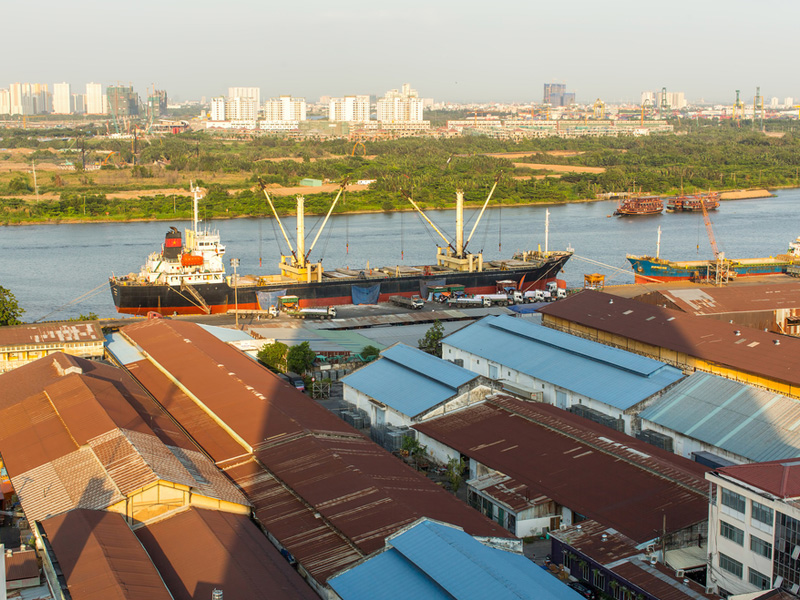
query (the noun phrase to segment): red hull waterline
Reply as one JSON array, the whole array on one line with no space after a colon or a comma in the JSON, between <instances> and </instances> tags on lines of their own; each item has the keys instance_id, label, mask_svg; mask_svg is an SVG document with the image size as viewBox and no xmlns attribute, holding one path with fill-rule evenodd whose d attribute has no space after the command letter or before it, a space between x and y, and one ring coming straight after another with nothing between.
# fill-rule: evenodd
<instances>
[{"instance_id":1,"label":"red hull waterline","mask_svg":"<svg viewBox=\"0 0 800 600\"><path fill-rule=\"evenodd\" d=\"M641 276L635 273L635 284L644 284L656 282L661 282L666 283L682 281L693 281L693 276L681 277L673 277ZM742 274L736 274L736 279L751 277L764 277L773 274L782 274L780 273L750 273Z\"/></svg>"}]
</instances>

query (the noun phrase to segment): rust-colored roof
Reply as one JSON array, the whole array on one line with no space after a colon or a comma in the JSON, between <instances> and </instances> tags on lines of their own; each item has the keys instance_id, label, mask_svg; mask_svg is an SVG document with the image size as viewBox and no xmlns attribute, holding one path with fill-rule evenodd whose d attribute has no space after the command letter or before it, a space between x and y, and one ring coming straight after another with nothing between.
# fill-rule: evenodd
<instances>
[{"instance_id":1,"label":"rust-colored roof","mask_svg":"<svg viewBox=\"0 0 800 600\"><path fill-rule=\"evenodd\" d=\"M737 465L717 469L718 472L728 477L744 482L773 495L779 498L786 499L800 498L800 460L780 460L757 463Z\"/></svg>"},{"instance_id":2,"label":"rust-colored roof","mask_svg":"<svg viewBox=\"0 0 800 600\"><path fill-rule=\"evenodd\" d=\"M511 537L509 533L399 461L305 395L279 381L265 369L194 324L155 319L122 329L144 352L188 392L179 394L154 376L152 369L139 362L131 371L135 376L145 373L141 382L157 381L159 391L170 396L161 402L196 440L207 439L219 454L218 465L239 485L253 503L257 518L299 561L317 581L323 581L373 551L383 547L384 538L423 515L458 525L473 535ZM254 448L253 459L232 458L219 439L222 430L238 436ZM196 412L201 404L207 412Z\"/></svg>"},{"instance_id":3,"label":"rust-colored roof","mask_svg":"<svg viewBox=\"0 0 800 600\"><path fill-rule=\"evenodd\" d=\"M592 559L602 565L608 565L643 553L637 548L635 542L613 529L591 520L586 520L562 530L556 530L551 533L552 536Z\"/></svg>"},{"instance_id":4,"label":"rust-colored roof","mask_svg":"<svg viewBox=\"0 0 800 600\"><path fill-rule=\"evenodd\" d=\"M101 342L105 339L98 324L89 322L77 322L63 325L52 324L34 325L27 325L0 327L0 346L59 344L81 342Z\"/></svg>"},{"instance_id":5,"label":"rust-colored roof","mask_svg":"<svg viewBox=\"0 0 800 600\"><path fill-rule=\"evenodd\" d=\"M646 295L653 297L661 296L667 301L672 303L681 310L697 315L705 315L725 313L763 311L773 311L783 309L800 309L800 283L783 283L781 284L763 284L751 286L736 286L670 289L660 290Z\"/></svg>"},{"instance_id":6,"label":"rust-colored roof","mask_svg":"<svg viewBox=\"0 0 800 600\"><path fill-rule=\"evenodd\" d=\"M479 491L516 512L522 511L537 505L544 504L552 500L531 490L527 484L518 481L506 475L493 472L469 481L468 484Z\"/></svg>"},{"instance_id":7,"label":"rust-colored roof","mask_svg":"<svg viewBox=\"0 0 800 600\"><path fill-rule=\"evenodd\" d=\"M136 535L142 543L164 579L175 600L211 599L214 588L222 590L225 598L237 599L268 598L272 600L318 600L318 596L280 554L275 547L247 516L201 509L189 508L136 530Z\"/></svg>"},{"instance_id":8,"label":"rust-colored roof","mask_svg":"<svg viewBox=\"0 0 800 600\"><path fill-rule=\"evenodd\" d=\"M193 323L167 320L150 320L124 327L121 332L146 351L150 360L168 372L186 388L192 390L195 397L203 396L201 401L206 410L253 449L301 434L307 429L336 432L350 431L348 426L336 416L313 403L300 400L307 397L278 378L256 362ZM281 402L272 402L279 397Z\"/></svg>"},{"instance_id":9,"label":"rust-colored roof","mask_svg":"<svg viewBox=\"0 0 800 600\"><path fill-rule=\"evenodd\" d=\"M674 572L661 564L653 565L641 560L631 559L613 567L613 572L659 600L696 600L700 597L712 600L720 600L721 596L714 594L706 594L704 587L691 580L686 583L676 577Z\"/></svg>"},{"instance_id":10,"label":"rust-colored roof","mask_svg":"<svg viewBox=\"0 0 800 600\"><path fill-rule=\"evenodd\" d=\"M488 397L485 402L414 426L418 430L466 455L527 485L531 490L642 543L655 538L665 516L668 531L675 531L707 519L705 467L550 405L528 402L501 395Z\"/></svg>"},{"instance_id":11,"label":"rust-colored roof","mask_svg":"<svg viewBox=\"0 0 800 600\"><path fill-rule=\"evenodd\" d=\"M172 600L160 576L141 544L120 514L103 511L77 509L42 521L47 537L64 575L71 597L75 600Z\"/></svg>"},{"instance_id":12,"label":"rust-colored roof","mask_svg":"<svg viewBox=\"0 0 800 600\"><path fill-rule=\"evenodd\" d=\"M118 369L58 353L0 375L0 385L5 392L0 400L0 450L27 517L32 520L42 519L76 507L101 509L121 500L128 494L161 480L187 485L201 494L243 504L248 502L198 449L141 390L130 376ZM160 437L151 429L145 419L159 426Z\"/></svg>"},{"instance_id":13,"label":"rust-colored roof","mask_svg":"<svg viewBox=\"0 0 800 600\"><path fill-rule=\"evenodd\" d=\"M794 385L800 385L800 363L796 358L800 352L800 339L789 337L671 310L600 292L586 290L540 309L542 315L560 318L588 327L648 344L682 353L744 372L756 374Z\"/></svg>"},{"instance_id":14,"label":"rust-colored roof","mask_svg":"<svg viewBox=\"0 0 800 600\"><path fill-rule=\"evenodd\" d=\"M130 372L171 415L179 423L186 427L192 437L215 462L225 461L246 454L247 450L228 434L217 422L190 399L182 390L154 365L146 360L127 365Z\"/></svg>"},{"instance_id":15,"label":"rust-colored roof","mask_svg":"<svg viewBox=\"0 0 800 600\"><path fill-rule=\"evenodd\" d=\"M7 582L13 582L21 580L39 578L39 569L35 550L26 550L24 551L15 551L10 556L6 555L5 560L5 574Z\"/></svg>"}]
</instances>

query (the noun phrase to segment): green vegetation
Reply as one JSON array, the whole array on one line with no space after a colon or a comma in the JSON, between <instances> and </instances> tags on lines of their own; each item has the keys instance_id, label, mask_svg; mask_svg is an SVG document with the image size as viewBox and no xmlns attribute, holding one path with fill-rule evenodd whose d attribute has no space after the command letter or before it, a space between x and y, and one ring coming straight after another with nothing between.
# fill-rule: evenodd
<instances>
[{"instance_id":1,"label":"green vegetation","mask_svg":"<svg viewBox=\"0 0 800 600\"><path fill-rule=\"evenodd\" d=\"M348 177L351 183L362 179L377 180L366 190L345 192L335 212L386 211L409 208L401 193L408 192L425 208L452 207L456 189L462 189L469 205L482 203L497 176L501 174L493 202L507 205L592 199L599 193L638 190L652 194L760 187L786 187L800 185L800 134L794 121L765 123L772 135L728 123L699 123L683 121L677 123L680 135L608 138L497 140L480 135L448 139L412 138L365 142L367 156L351 156L353 141L341 140L299 142L271 137L229 139L196 132L137 141L100 138L85 130L39 130L34 138L27 130L2 130L0 163L14 163L14 168L0 171L0 223L75 220L189 219L192 213L188 182L195 181L209 191L201 205L202 218L269 215L268 208L256 182L290 189L305 177L337 183ZM325 213L334 194L327 192L306 194L307 212ZM290 190L271 194L279 213L293 213L294 200ZM543 167L526 168L524 164L594 167L598 172L553 171ZM37 160L38 179L35 188L29 166ZM511 158L487 155L505 152L525 153ZM97 170L82 170L84 157L88 166L106 164Z\"/></svg>"},{"instance_id":2,"label":"green vegetation","mask_svg":"<svg viewBox=\"0 0 800 600\"><path fill-rule=\"evenodd\" d=\"M25 311L19 306L15 296L11 291L3 287L0 287L0 326L15 325L21 324L20 318Z\"/></svg>"},{"instance_id":3,"label":"green vegetation","mask_svg":"<svg viewBox=\"0 0 800 600\"><path fill-rule=\"evenodd\" d=\"M442 346L441 342L444 334L444 329L442 323L437 319L425 334L424 338L418 340L418 348L423 351L430 354L441 358L442 354Z\"/></svg>"},{"instance_id":4,"label":"green vegetation","mask_svg":"<svg viewBox=\"0 0 800 600\"><path fill-rule=\"evenodd\" d=\"M365 362L370 362L378 357L381 351L376 347L372 345L367 345L361 349L360 355Z\"/></svg>"},{"instance_id":5,"label":"green vegetation","mask_svg":"<svg viewBox=\"0 0 800 600\"><path fill-rule=\"evenodd\" d=\"M303 375L313 367L316 356L315 352L311 348L309 342L305 341L300 344L292 346L287 352L286 359L288 370Z\"/></svg>"},{"instance_id":6,"label":"green vegetation","mask_svg":"<svg viewBox=\"0 0 800 600\"><path fill-rule=\"evenodd\" d=\"M287 369L287 362L286 358L289 349L287 345L277 341L270 344L266 344L257 352L257 359L272 370L278 372L285 372Z\"/></svg>"},{"instance_id":7,"label":"green vegetation","mask_svg":"<svg viewBox=\"0 0 800 600\"><path fill-rule=\"evenodd\" d=\"M463 474L466 467L465 461L461 458L453 458L448 461L445 472L447 480L450 485L451 491L456 495L463 481Z\"/></svg>"}]
</instances>

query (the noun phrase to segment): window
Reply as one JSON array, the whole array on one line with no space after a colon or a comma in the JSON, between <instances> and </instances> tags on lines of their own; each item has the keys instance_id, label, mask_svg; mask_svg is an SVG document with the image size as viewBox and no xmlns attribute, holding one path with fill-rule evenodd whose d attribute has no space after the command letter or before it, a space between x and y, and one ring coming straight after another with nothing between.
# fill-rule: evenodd
<instances>
[{"instance_id":1,"label":"window","mask_svg":"<svg viewBox=\"0 0 800 600\"><path fill-rule=\"evenodd\" d=\"M729 490L725 488L721 488L721 501L722 505L726 506L743 516L745 512L745 498L741 495Z\"/></svg>"},{"instance_id":2,"label":"window","mask_svg":"<svg viewBox=\"0 0 800 600\"><path fill-rule=\"evenodd\" d=\"M604 573L597 569L593 569L592 572L593 577L592 578L592 585L597 588L601 590L605 589L605 578Z\"/></svg>"},{"instance_id":3,"label":"window","mask_svg":"<svg viewBox=\"0 0 800 600\"><path fill-rule=\"evenodd\" d=\"M490 379L497 379L498 377L498 367L495 365L489 365L489 375L488 375Z\"/></svg>"},{"instance_id":4,"label":"window","mask_svg":"<svg viewBox=\"0 0 800 600\"><path fill-rule=\"evenodd\" d=\"M752 519L772 527L773 523L773 510L769 507L752 500Z\"/></svg>"},{"instance_id":5,"label":"window","mask_svg":"<svg viewBox=\"0 0 800 600\"><path fill-rule=\"evenodd\" d=\"M755 553L770 559L772 558L772 544L752 535L750 537L750 549Z\"/></svg>"},{"instance_id":6,"label":"window","mask_svg":"<svg viewBox=\"0 0 800 600\"><path fill-rule=\"evenodd\" d=\"M744 536L744 532L740 529L731 525L724 521L720 521L720 535L730 540L739 545L743 546Z\"/></svg>"},{"instance_id":7,"label":"window","mask_svg":"<svg viewBox=\"0 0 800 600\"><path fill-rule=\"evenodd\" d=\"M581 561L580 564L580 573L581 577L584 581L588 581L589 579L589 570L590 572L589 566L585 561Z\"/></svg>"},{"instance_id":8,"label":"window","mask_svg":"<svg viewBox=\"0 0 800 600\"><path fill-rule=\"evenodd\" d=\"M719 564L720 568L728 572L741 579L743 575L743 564L733 559L722 553L719 553Z\"/></svg>"},{"instance_id":9,"label":"window","mask_svg":"<svg viewBox=\"0 0 800 600\"><path fill-rule=\"evenodd\" d=\"M770 589L771 587L769 578L763 574L751 568L748 569L749 575L749 582L756 587L762 590Z\"/></svg>"}]
</instances>

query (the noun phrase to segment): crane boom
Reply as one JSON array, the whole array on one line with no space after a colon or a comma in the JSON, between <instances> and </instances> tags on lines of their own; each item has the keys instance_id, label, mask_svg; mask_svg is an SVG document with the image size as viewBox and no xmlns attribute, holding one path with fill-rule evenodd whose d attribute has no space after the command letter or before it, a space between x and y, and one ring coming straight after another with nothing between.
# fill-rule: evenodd
<instances>
[{"instance_id":1,"label":"crane boom","mask_svg":"<svg viewBox=\"0 0 800 600\"><path fill-rule=\"evenodd\" d=\"M448 247L452 247L451 241L442 233L430 219L415 202L408 193L404 191L403 194L406 198L412 205L428 223L434 230L434 231L440 235L447 245Z\"/></svg>"},{"instance_id":2,"label":"crane boom","mask_svg":"<svg viewBox=\"0 0 800 600\"><path fill-rule=\"evenodd\" d=\"M292 255L297 262L297 255L287 234L280 219L263 182L259 180L259 184L265 196L269 206L273 213L277 221L286 241Z\"/></svg>"},{"instance_id":3,"label":"crane boom","mask_svg":"<svg viewBox=\"0 0 800 600\"><path fill-rule=\"evenodd\" d=\"M494 183L487 197L476 221L471 231L465 244L464 245L464 249L468 245L479 223L490 200L497 186L500 176L499 174L495 179Z\"/></svg>"},{"instance_id":4,"label":"crane boom","mask_svg":"<svg viewBox=\"0 0 800 600\"><path fill-rule=\"evenodd\" d=\"M328 220L338 201L345 189L348 182L346 177L340 186L339 190L335 199L331 205L322 224L321 225L315 237L304 258L307 259L317 242L328 221Z\"/></svg>"},{"instance_id":5,"label":"crane boom","mask_svg":"<svg viewBox=\"0 0 800 600\"><path fill-rule=\"evenodd\" d=\"M709 239L715 258L716 259L720 259L720 253L714 235L712 226L706 206L704 198L701 195L700 199L700 203L703 215L705 225Z\"/></svg>"}]
</instances>

